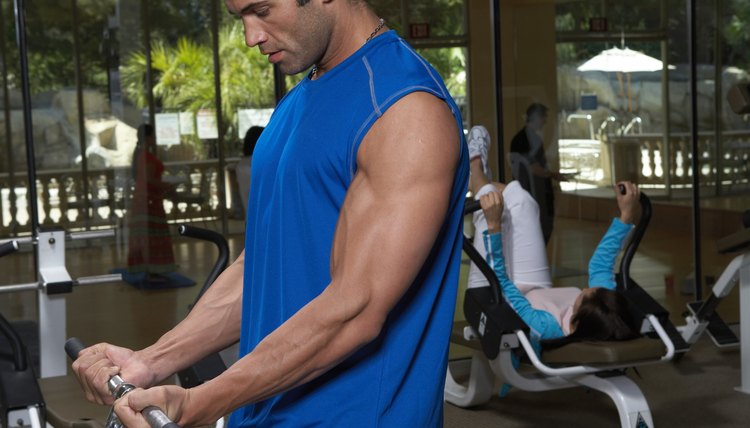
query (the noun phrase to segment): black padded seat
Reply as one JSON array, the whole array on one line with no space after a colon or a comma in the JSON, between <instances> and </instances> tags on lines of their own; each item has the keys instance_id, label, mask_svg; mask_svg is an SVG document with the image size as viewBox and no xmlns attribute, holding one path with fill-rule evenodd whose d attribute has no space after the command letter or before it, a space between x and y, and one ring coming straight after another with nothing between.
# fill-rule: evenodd
<instances>
[{"instance_id":1,"label":"black padded seat","mask_svg":"<svg viewBox=\"0 0 750 428\"><path fill-rule=\"evenodd\" d=\"M541 357L542 362L551 366L569 366L586 365L590 366L627 364L659 359L666 354L666 348L661 340L645 337L625 341L592 342L588 341L572 343L552 350L544 350ZM469 325L467 321L457 321L453 323L450 342L459 345L482 352L481 343L477 340L465 340L464 335L464 328Z\"/></svg>"},{"instance_id":2,"label":"black padded seat","mask_svg":"<svg viewBox=\"0 0 750 428\"><path fill-rule=\"evenodd\" d=\"M572 343L555 349L543 351L541 357L543 363L553 366L569 366L586 365L590 366L607 365L615 365L635 363L651 360L657 360L666 354L666 348L662 340L645 337L641 337L633 340L596 342L587 341Z\"/></svg>"}]
</instances>

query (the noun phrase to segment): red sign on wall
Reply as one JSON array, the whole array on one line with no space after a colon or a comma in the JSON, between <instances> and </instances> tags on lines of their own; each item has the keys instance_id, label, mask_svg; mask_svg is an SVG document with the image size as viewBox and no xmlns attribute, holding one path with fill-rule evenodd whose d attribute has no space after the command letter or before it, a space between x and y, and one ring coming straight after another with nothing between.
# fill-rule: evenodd
<instances>
[{"instance_id":1,"label":"red sign on wall","mask_svg":"<svg viewBox=\"0 0 750 428\"><path fill-rule=\"evenodd\" d=\"M430 27L429 23L416 23L414 24L410 24L409 29L410 38L414 39L425 38L430 38Z\"/></svg>"}]
</instances>

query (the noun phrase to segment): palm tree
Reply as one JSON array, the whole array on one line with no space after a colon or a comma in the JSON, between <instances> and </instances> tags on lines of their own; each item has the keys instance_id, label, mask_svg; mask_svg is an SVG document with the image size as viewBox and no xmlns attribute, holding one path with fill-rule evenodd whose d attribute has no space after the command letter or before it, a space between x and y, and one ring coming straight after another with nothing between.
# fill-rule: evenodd
<instances>
[{"instance_id":1,"label":"palm tree","mask_svg":"<svg viewBox=\"0 0 750 428\"><path fill-rule=\"evenodd\" d=\"M213 56L210 44L203 44L181 37L175 46L168 46L161 40L153 41L151 49L151 64L155 82L153 92L158 107L163 111L196 113L199 109L216 109ZM243 108L265 108L274 106L274 91L273 68L257 49L250 49L245 45L242 24L238 22L228 22L219 31L220 82L223 117L227 137L236 134L237 110ZM146 55L140 52L131 55L124 62L121 72L124 92L135 105L145 108L148 104L145 87Z\"/></svg>"}]
</instances>

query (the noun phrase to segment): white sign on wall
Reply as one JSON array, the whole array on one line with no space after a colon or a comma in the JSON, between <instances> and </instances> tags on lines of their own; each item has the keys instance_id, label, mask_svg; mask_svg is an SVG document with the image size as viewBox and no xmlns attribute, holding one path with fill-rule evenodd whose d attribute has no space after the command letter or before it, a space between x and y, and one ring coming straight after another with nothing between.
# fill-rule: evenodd
<instances>
[{"instance_id":1,"label":"white sign on wall","mask_svg":"<svg viewBox=\"0 0 750 428\"><path fill-rule=\"evenodd\" d=\"M156 141L158 145L175 145L180 143L180 126L179 115L176 113L159 113L155 115L155 125Z\"/></svg>"},{"instance_id":2,"label":"white sign on wall","mask_svg":"<svg viewBox=\"0 0 750 428\"><path fill-rule=\"evenodd\" d=\"M218 139L218 129L215 110L199 110L197 114L196 120L198 135L199 139Z\"/></svg>"},{"instance_id":3,"label":"white sign on wall","mask_svg":"<svg viewBox=\"0 0 750 428\"><path fill-rule=\"evenodd\" d=\"M240 140L243 140L248 129L253 126L259 126L266 127L274 110L273 108L268 108L266 109L241 109L237 111L238 123L238 136Z\"/></svg>"},{"instance_id":4,"label":"white sign on wall","mask_svg":"<svg viewBox=\"0 0 750 428\"><path fill-rule=\"evenodd\" d=\"M179 117L180 135L191 135L195 134L195 120L193 112L179 112Z\"/></svg>"}]
</instances>

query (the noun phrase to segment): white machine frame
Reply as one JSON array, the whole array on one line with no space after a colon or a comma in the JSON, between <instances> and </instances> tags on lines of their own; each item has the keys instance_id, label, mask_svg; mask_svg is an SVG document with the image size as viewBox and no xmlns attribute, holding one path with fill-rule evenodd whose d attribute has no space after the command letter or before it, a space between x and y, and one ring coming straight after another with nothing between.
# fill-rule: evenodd
<instances>
[{"instance_id":1,"label":"white machine frame","mask_svg":"<svg viewBox=\"0 0 750 428\"><path fill-rule=\"evenodd\" d=\"M498 357L489 361L482 351L475 350L470 360L462 360L451 363L447 371L444 400L460 407L468 407L488 402L493 395L496 377L519 389L532 392L553 390L584 386L604 393L611 398L617 407L621 428L654 427L649 405L639 387L625 375L605 377L600 377L596 373L668 361L674 356L675 348L668 335L655 316L648 315L647 320L666 347L666 352L660 359L624 364L592 367L583 365L559 368L550 367L540 361L525 333L521 330L502 336ZM519 347L523 348L537 372L529 374L519 372L514 366L512 360L512 351ZM464 338L470 341L478 340L478 336L472 327L465 327ZM452 371L469 375L468 383L463 385L455 381Z\"/></svg>"},{"instance_id":2,"label":"white machine frame","mask_svg":"<svg viewBox=\"0 0 750 428\"><path fill-rule=\"evenodd\" d=\"M745 250L744 254L735 257L728 265L722 273L712 289L713 297L720 299L726 297L733 289L739 281L740 287L740 337L741 369L741 383L735 390L750 395L750 251ZM691 345L695 343L707 328L709 323L707 320L700 320L694 313L685 318L686 324L678 328L686 342Z\"/></svg>"},{"instance_id":3,"label":"white machine frame","mask_svg":"<svg viewBox=\"0 0 750 428\"><path fill-rule=\"evenodd\" d=\"M14 241L25 244L29 243L36 244L36 258L38 265L38 282L22 284L0 286L0 294L33 290L37 292L39 314L40 378L66 376L68 366L64 349L64 345L67 338L66 309L65 295L72 290L73 285L89 285L121 281L123 277L119 274L113 274L84 277L73 280L67 270L65 260L66 232L61 229L38 231L36 238L22 238L2 241L5 242ZM41 413L39 405L31 405L24 409L9 410L9 420L21 421L22 426L41 427ZM70 233L66 236L72 240L99 239L115 236L115 230L110 230Z\"/></svg>"}]
</instances>

